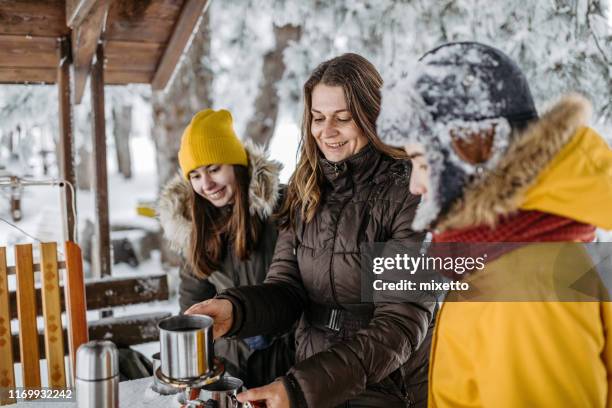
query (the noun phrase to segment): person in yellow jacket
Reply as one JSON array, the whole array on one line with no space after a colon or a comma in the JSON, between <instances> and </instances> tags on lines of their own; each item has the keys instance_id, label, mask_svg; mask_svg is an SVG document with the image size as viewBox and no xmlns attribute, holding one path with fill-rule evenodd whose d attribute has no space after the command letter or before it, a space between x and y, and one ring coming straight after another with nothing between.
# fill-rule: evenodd
<instances>
[{"instance_id":1,"label":"person in yellow jacket","mask_svg":"<svg viewBox=\"0 0 612 408\"><path fill-rule=\"evenodd\" d=\"M379 133L386 143L404 147L413 162L410 191L423 197L412 228L431 231L433 243L503 244L484 268L456 278L480 288L471 297L457 291L449 293L440 310L432 342L429 377L429 407L612 407L612 308L606 287L595 295L569 287L594 266L593 258L578 243L594 241L596 227L612 230L612 151L604 139L588 126L592 105L582 96L573 94L561 97L547 112L538 117L526 78L517 65L501 51L480 43L448 43L424 54L414 72L391 84L383 93L382 115L378 122ZM561 295L546 288L551 277L560 278L568 284Z\"/></svg>"}]
</instances>

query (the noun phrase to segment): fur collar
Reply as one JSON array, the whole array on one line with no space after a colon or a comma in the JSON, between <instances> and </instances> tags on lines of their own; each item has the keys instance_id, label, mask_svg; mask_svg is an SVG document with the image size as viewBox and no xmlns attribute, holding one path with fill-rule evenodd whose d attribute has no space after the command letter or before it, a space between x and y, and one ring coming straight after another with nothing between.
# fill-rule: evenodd
<instances>
[{"instance_id":1,"label":"fur collar","mask_svg":"<svg viewBox=\"0 0 612 408\"><path fill-rule=\"evenodd\" d=\"M189 203L189 196L191 192L191 185L182 176L178 175L168 182L161 192L157 208L160 222L164 232L164 236L169 242L170 248L184 255L188 249L192 231L191 218L191 211ZM264 219L270 216L276 206L279 195L279 175L283 165L276 161L268 159L262 147L253 144L245 143L249 161L249 172L251 176L249 191L250 212Z\"/></svg>"},{"instance_id":2,"label":"fur collar","mask_svg":"<svg viewBox=\"0 0 612 408\"><path fill-rule=\"evenodd\" d=\"M465 190L464 194L438 222L435 229L440 232L451 229L460 229L473 226L484 225L494 227L500 216L512 214L519 209L526 191L535 184L539 175L554 157L573 136L578 128L586 125L591 115L591 104L583 96L572 94L562 98L547 112L521 134L513 138L514 141L496 168L488 172L481 178L474 180Z\"/></svg>"}]
</instances>

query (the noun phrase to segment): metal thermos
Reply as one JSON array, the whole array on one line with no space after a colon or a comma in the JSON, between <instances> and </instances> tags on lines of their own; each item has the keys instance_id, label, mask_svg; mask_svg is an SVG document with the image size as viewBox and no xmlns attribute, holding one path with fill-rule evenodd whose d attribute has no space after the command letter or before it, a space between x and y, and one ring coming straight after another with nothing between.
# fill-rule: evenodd
<instances>
[{"instance_id":1,"label":"metal thermos","mask_svg":"<svg viewBox=\"0 0 612 408\"><path fill-rule=\"evenodd\" d=\"M119 374L118 353L116 346L111 341L91 341L80 346L77 352L76 361L76 396L78 408L118 408L118 403Z\"/></svg>"}]
</instances>

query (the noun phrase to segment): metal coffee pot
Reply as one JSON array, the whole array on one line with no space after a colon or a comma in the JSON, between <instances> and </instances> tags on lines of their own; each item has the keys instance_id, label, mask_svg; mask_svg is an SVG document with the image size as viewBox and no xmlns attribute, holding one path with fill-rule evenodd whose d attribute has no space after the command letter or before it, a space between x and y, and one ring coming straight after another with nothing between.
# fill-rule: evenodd
<instances>
[{"instance_id":1,"label":"metal coffee pot","mask_svg":"<svg viewBox=\"0 0 612 408\"><path fill-rule=\"evenodd\" d=\"M249 402L241 403L236 399L236 395L242 391L243 385L243 381L237 378L229 376L225 376L217 381L208 385L202 387L199 391L199 395L191 395L192 399L185 402L189 405L202 408L255 408L266 407L262 402Z\"/></svg>"}]
</instances>

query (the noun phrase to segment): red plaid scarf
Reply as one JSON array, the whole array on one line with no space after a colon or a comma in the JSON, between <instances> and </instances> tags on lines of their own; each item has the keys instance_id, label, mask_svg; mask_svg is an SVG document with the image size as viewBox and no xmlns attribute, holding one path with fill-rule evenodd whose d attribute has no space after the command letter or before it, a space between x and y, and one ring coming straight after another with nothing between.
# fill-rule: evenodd
<instances>
[{"instance_id":1,"label":"red plaid scarf","mask_svg":"<svg viewBox=\"0 0 612 408\"><path fill-rule=\"evenodd\" d=\"M495 228L483 226L448 231L433 235L433 242L462 242L467 243L490 242L587 242L594 241L596 227L563 217L537 211L518 211L516 214L502 218Z\"/></svg>"}]
</instances>

